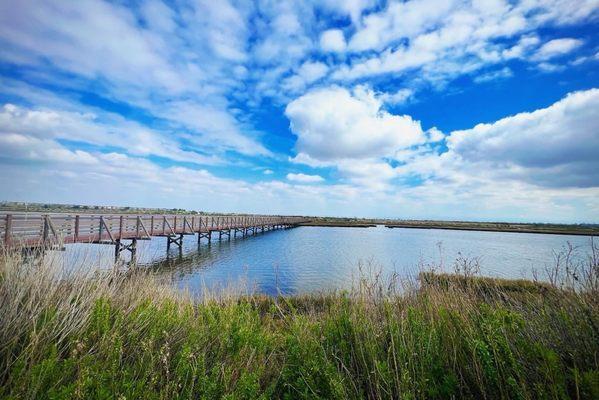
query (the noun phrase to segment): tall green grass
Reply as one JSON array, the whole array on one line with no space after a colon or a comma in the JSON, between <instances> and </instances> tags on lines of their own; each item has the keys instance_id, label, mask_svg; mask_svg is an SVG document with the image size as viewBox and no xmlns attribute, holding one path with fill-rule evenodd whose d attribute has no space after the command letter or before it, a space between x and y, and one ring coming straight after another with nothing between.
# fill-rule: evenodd
<instances>
[{"instance_id":1,"label":"tall green grass","mask_svg":"<svg viewBox=\"0 0 599 400\"><path fill-rule=\"evenodd\" d=\"M0 397L19 399L172 399L271 399L321 398L326 399L434 399L457 398L488 399L599 399L599 345L598 266L596 251L578 268L561 266L562 279L543 284L524 281L506 281L473 277L471 264L464 260L455 262L458 275L421 273L419 285L385 281L378 274L359 280L351 291L284 297L220 295L194 299L173 291L142 271L58 275L57 267L24 260L15 254L4 254L0 263Z\"/></svg>"}]
</instances>

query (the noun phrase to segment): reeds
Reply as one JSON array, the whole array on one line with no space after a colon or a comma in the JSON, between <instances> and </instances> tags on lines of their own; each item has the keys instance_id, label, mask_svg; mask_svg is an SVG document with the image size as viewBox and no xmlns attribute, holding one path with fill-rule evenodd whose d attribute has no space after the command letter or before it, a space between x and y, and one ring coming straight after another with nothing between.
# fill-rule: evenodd
<instances>
[{"instance_id":1,"label":"reeds","mask_svg":"<svg viewBox=\"0 0 599 400\"><path fill-rule=\"evenodd\" d=\"M403 282L396 277L384 278L375 271L362 272L352 290L275 298L258 295L207 295L198 300L176 292L141 269L125 272L62 272L59 265L45 264L13 254L3 254L0 263L0 397L9 398L322 398L486 398L490 399L599 398L599 312L597 286L597 247L592 243L587 261L566 267L565 258L559 258L557 271L547 283L477 278L475 261L456 260L457 275L422 272L419 282Z\"/></svg>"}]
</instances>

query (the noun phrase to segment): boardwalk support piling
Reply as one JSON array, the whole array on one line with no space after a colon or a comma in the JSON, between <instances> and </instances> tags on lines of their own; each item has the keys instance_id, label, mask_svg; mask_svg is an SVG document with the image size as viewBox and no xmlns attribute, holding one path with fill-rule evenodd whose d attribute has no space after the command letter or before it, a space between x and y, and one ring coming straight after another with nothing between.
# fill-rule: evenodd
<instances>
[{"instance_id":1,"label":"boardwalk support piling","mask_svg":"<svg viewBox=\"0 0 599 400\"><path fill-rule=\"evenodd\" d=\"M184 234L182 232L178 237L174 236L167 236L167 252L170 251L170 247L171 243L177 245L180 250L182 249L182 245L183 239Z\"/></svg>"},{"instance_id":2,"label":"boardwalk support piling","mask_svg":"<svg viewBox=\"0 0 599 400\"><path fill-rule=\"evenodd\" d=\"M136 261L137 239L133 238L129 244L125 244L119 239L115 239L115 265L120 258L120 253L126 250L130 252L131 256L129 265L135 265L137 260Z\"/></svg>"}]
</instances>

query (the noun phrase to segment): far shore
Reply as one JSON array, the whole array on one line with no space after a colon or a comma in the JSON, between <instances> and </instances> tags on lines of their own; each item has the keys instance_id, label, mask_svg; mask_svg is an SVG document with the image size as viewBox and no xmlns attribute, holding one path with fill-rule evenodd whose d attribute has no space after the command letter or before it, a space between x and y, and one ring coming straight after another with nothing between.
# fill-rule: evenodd
<instances>
[{"instance_id":1,"label":"far shore","mask_svg":"<svg viewBox=\"0 0 599 400\"><path fill-rule=\"evenodd\" d=\"M300 224L302 226L333 227L348 227L367 228L382 225L388 228L434 229L451 230L478 231L503 232L549 234L590 236L599 236L599 227L595 225L540 224L481 222L453 221L430 221L408 220L403 221L373 220L345 219L322 218L324 219L316 219Z\"/></svg>"}]
</instances>

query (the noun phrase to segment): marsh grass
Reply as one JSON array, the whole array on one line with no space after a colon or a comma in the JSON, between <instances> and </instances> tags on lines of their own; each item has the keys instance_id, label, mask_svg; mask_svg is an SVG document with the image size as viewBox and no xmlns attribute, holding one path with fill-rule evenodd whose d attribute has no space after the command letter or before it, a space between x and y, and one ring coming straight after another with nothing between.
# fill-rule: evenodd
<instances>
[{"instance_id":1,"label":"marsh grass","mask_svg":"<svg viewBox=\"0 0 599 400\"><path fill-rule=\"evenodd\" d=\"M3 253L0 262L0 397L17 399L52 398L119 398L123 399L218 398L238 399L299 398L387 398L422 399L429 398L524 399L599 398L598 267L597 247L592 242L589 256L575 268L559 257L555 278L544 282L505 280L476 277L476 262L458 258L453 275L430 271L421 273L418 282L401 281L398 277L385 278L371 270L359 276L351 290L305 295L273 297L229 291L204 294L200 300L174 290L143 270L90 272L78 271L63 272L59 265L45 264L13 254Z\"/></svg>"}]
</instances>

